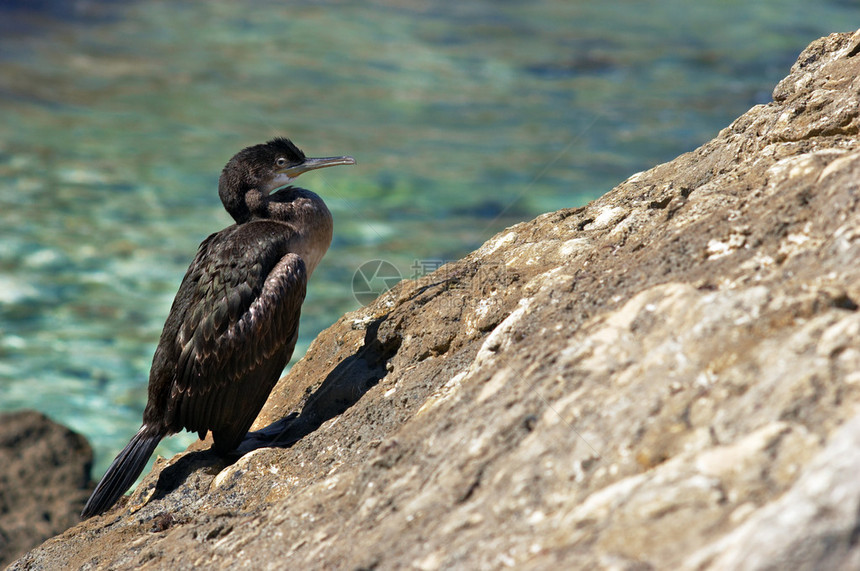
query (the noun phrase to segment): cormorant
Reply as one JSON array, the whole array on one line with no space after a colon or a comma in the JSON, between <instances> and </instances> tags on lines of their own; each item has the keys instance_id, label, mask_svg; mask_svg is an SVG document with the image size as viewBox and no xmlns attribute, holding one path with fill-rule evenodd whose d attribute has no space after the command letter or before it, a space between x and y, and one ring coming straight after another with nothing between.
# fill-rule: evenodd
<instances>
[{"instance_id":1,"label":"cormorant","mask_svg":"<svg viewBox=\"0 0 860 571\"><path fill-rule=\"evenodd\" d=\"M219 179L219 197L236 223L204 239L182 281L155 351L149 379L148 398L141 427L112 463L82 510L83 519L108 510L139 476L160 439L184 429L198 433L201 439L211 430L216 451L222 454L236 449L257 416L294 350L307 281L331 243L333 225L331 213L317 193L287 185L305 171L329 166L356 164L352 157L309 158L288 139L280 138L241 150L227 163Z\"/></svg>"}]
</instances>

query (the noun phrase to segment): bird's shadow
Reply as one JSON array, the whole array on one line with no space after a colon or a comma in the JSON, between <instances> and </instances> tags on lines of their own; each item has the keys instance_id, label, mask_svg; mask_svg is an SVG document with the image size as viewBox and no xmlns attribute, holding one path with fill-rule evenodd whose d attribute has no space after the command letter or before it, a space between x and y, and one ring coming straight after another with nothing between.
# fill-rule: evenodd
<instances>
[{"instance_id":1,"label":"bird's shadow","mask_svg":"<svg viewBox=\"0 0 860 571\"><path fill-rule=\"evenodd\" d=\"M342 413L354 404L386 375L386 363L397 351L400 342L383 344L378 337L379 326L385 320L384 316L372 321L367 328L363 346L354 354L346 358L333 369L319 387L310 395L300 413L295 412L257 431L249 432L237 448L225 456L218 455L212 448L186 454L160 472L152 499L161 498L180 487L193 472L202 468L219 469L231 464L247 453L263 447L279 447L288 448L315 430L326 421Z\"/></svg>"}]
</instances>

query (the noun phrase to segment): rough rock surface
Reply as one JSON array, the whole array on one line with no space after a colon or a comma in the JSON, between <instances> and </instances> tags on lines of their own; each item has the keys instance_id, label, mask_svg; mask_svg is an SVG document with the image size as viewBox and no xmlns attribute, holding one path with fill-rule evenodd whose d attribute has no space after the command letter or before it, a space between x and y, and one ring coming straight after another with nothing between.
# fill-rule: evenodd
<instances>
[{"instance_id":1,"label":"rough rock surface","mask_svg":"<svg viewBox=\"0 0 860 571\"><path fill-rule=\"evenodd\" d=\"M405 281L371 305L344 317L319 337L274 393L257 423L282 432L283 448L262 447L251 438L239 460L227 466L199 445L155 468L127 504L55 537L17 561L12 568L340 568L614 568L856 568L860 497L860 160L860 37L859 33L829 36L810 45L774 92L774 102L753 108L699 149L629 179L589 206L547 214L505 230L469 256L419 281Z\"/></svg>"},{"instance_id":2,"label":"rough rock surface","mask_svg":"<svg viewBox=\"0 0 860 571\"><path fill-rule=\"evenodd\" d=\"M8 564L27 550L79 522L79 514L90 491L90 470L93 459L92 450L84 437L56 423L36 411L24 411L0 414L0 564Z\"/></svg>"}]
</instances>

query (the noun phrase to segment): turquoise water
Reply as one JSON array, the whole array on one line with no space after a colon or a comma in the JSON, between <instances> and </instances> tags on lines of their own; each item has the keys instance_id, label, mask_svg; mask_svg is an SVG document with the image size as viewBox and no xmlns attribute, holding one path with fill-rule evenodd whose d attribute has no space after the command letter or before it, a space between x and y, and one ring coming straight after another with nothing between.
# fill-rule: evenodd
<instances>
[{"instance_id":1,"label":"turquoise water","mask_svg":"<svg viewBox=\"0 0 860 571\"><path fill-rule=\"evenodd\" d=\"M173 295L199 241L231 222L217 200L216 181L223 164L241 147L278 135L289 136L310 155L352 154L359 165L309 173L299 182L323 195L336 217L335 242L312 280L304 312L297 358L317 333L358 304L349 288L361 263L382 258L410 277L417 261L457 259L506 226L550 210L579 205L602 194L633 173L697 147L754 104L766 102L802 48L819 36L860 26L860 7L849 1L804 2L799 0L682 2L668 0L597 2L562 0L430 0L251 2L54 3L44 0L22 9L7 1L0 8L0 410L34 407L86 434L96 447L99 473L139 426L150 360ZM159 451L164 455L184 447L193 436L171 438Z\"/></svg>"}]
</instances>

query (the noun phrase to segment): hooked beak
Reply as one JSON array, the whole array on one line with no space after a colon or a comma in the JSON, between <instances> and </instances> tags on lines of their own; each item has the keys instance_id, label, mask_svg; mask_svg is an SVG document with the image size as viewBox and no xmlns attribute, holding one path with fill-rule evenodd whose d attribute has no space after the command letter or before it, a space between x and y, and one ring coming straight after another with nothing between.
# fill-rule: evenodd
<instances>
[{"instance_id":1,"label":"hooked beak","mask_svg":"<svg viewBox=\"0 0 860 571\"><path fill-rule=\"evenodd\" d=\"M354 158L350 156L341 156L337 157L308 158L302 163L288 167L278 171L278 173L284 174L291 179L294 179L300 175L311 170L340 165L353 165L357 163Z\"/></svg>"}]
</instances>

